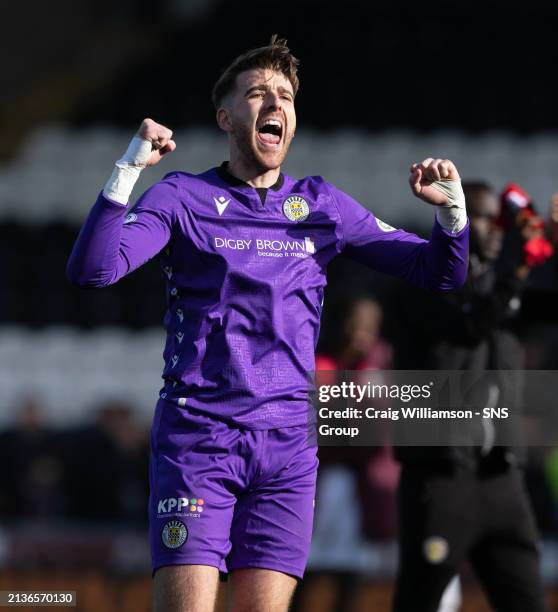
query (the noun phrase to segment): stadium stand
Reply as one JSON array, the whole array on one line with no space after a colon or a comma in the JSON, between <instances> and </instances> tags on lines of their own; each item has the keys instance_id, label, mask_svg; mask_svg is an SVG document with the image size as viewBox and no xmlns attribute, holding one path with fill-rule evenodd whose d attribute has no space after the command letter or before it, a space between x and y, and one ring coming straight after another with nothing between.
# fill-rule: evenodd
<instances>
[{"instance_id":1,"label":"stadium stand","mask_svg":"<svg viewBox=\"0 0 558 612\"><path fill-rule=\"evenodd\" d=\"M391 130L373 133L355 129L339 129L328 133L301 129L296 137L284 168L287 173L297 176L321 174L392 223L430 227L430 217L414 202L406 183L408 164L429 155L453 159L463 176L471 179L488 176L493 184L500 186L512 180L519 183L543 206L556 189L555 170L558 165L558 132L543 132L521 137L510 132L494 131L476 135L454 130L441 130L425 133L407 130ZM109 173L112 161L120 156L128 141L131 128L126 130L104 127L76 130L60 124L40 127L30 134L13 161L0 167L0 221L17 220L33 225L61 220L79 227ZM216 129L208 128L177 129L175 136L179 148L155 169L142 174L134 191L135 197L165 173L177 169L198 173L217 164L226 157L226 140Z\"/></svg>"}]
</instances>

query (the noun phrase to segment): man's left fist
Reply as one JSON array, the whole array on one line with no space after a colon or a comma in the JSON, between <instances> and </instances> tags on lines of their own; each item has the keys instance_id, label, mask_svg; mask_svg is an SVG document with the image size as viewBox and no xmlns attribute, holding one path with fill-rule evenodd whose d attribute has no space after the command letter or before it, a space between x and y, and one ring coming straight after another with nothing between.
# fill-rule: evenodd
<instances>
[{"instance_id":1,"label":"man's left fist","mask_svg":"<svg viewBox=\"0 0 558 612\"><path fill-rule=\"evenodd\" d=\"M448 192L456 191L457 186L461 191L460 181L460 177L454 164L450 160L427 158L421 162L412 164L410 168L410 173L409 182L414 195L433 205L440 206L450 206L454 204Z\"/></svg>"}]
</instances>

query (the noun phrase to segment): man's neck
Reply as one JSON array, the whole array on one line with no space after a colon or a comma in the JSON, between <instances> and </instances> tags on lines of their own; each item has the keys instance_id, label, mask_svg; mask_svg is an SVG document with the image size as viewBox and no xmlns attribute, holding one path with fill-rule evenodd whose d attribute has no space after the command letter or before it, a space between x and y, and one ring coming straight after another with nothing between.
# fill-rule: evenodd
<instances>
[{"instance_id":1,"label":"man's neck","mask_svg":"<svg viewBox=\"0 0 558 612\"><path fill-rule=\"evenodd\" d=\"M231 159L227 165L227 171L231 174L255 188L268 188L276 184L280 174L280 167L263 172L249 165L245 164L242 159Z\"/></svg>"}]
</instances>

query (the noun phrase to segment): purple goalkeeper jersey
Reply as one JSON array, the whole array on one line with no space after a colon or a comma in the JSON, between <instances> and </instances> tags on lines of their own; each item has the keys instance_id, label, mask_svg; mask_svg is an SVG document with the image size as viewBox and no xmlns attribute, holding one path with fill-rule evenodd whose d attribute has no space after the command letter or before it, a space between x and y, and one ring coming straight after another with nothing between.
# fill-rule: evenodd
<instances>
[{"instance_id":1,"label":"purple goalkeeper jersey","mask_svg":"<svg viewBox=\"0 0 558 612\"><path fill-rule=\"evenodd\" d=\"M308 421L310 377L314 370L314 354L319 332L327 265L340 252L377 270L433 290L448 290L462 286L467 273L468 226L454 236L435 222L429 241L384 223L348 195L316 175L298 180L284 174L266 194L231 176L222 166L197 175L181 172L170 173L143 194L131 211L101 194L89 214L69 258L67 273L71 281L82 286L101 287L114 283L157 254L166 285L167 309L164 322L167 333L161 398L246 429L272 429L298 425Z\"/></svg>"}]
</instances>

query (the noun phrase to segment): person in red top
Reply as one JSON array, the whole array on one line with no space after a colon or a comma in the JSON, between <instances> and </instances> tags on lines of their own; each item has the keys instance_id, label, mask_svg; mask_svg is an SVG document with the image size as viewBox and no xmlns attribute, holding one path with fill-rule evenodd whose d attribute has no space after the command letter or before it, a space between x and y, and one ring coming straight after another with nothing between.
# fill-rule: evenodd
<instances>
[{"instance_id":1,"label":"person in red top","mask_svg":"<svg viewBox=\"0 0 558 612\"><path fill-rule=\"evenodd\" d=\"M379 336L383 315L382 308L376 300L368 297L357 297L349 302L346 306L347 311L339 334L332 334L330 345L326 352L318 352L316 359L316 370L353 370L376 369L390 369L393 361L393 353L391 345Z\"/></svg>"},{"instance_id":2,"label":"person in red top","mask_svg":"<svg viewBox=\"0 0 558 612\"><path fill-rule=\"evenodd\" d=\"M361 524L353 528L368 540L390 542L396 538L396 500L395 496L399 475L399 466L393 457L391 447L386 445L374 447L347 447L343 448L323 446L318 449L322 475L318 480L318 486L331 487L339 484L339 478L328 479L328 473L335 474L335 468L344 467L344 478L352 480L347 482L348 490L356 489ZM343 300L329 309L329 323L326 327L326 333L322 336L316 357L316 369L321 384L336 384L338 372L362 370L390 370L393 363L393 350L391 344L380 336L383 317L382 307L374 298L363 295ZM346 567L336 558L332 558L339 566L333 574L337 584L335 610L351 610L352 598L358 578L354 567ZM322 520L331 529L331 522L327 520L328 508L320 507L320 500L328 497L327 489L318 489L315 538L317 538ZM355 542L346 542L346 552L349 557ZM328 539L333 536L328 531Z\"/></svg>"}]
</instances>

